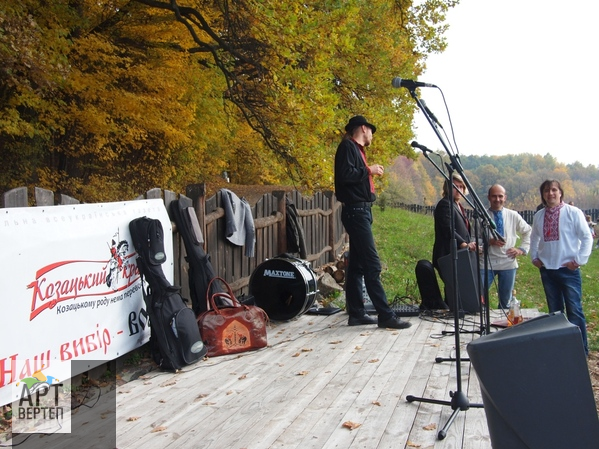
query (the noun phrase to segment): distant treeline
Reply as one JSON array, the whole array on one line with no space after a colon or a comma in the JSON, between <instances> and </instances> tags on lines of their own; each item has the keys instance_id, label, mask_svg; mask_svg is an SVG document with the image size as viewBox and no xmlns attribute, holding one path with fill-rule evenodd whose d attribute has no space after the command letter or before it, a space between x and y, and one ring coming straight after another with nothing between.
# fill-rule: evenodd
<instances>
[{"instance_id":1,"label":"distant treeline","mask_svg":"<svg viewBox=\"0 0 599 449\"><path fill-rule=\"evenodd\" d=\"M593 210L599 206L599 168L594 165L584 166L580 163L568 164L559 163L550 153L543 156L524 153L524 154L500 156L461 156L460 161L468 182L483 204L487 204L487 191L494 183L499 183L506 189L507 197L506 206L512 209L524 211L529 210L534 212L541 201L539 189L542 182L547 179L557 179L564 189L564 201L570 202L584 210ZM388 172L387 184L381 187L380 199L390 204L419 204L425 206L433 206L440 199L442 186L444 179L432 163L420 154L415 161L402 156L396 159ZM430 157L440 167L444 167L449 158L437 152ZM591 214L595 222L598 216Z\"/></svg>"}]
</instances>

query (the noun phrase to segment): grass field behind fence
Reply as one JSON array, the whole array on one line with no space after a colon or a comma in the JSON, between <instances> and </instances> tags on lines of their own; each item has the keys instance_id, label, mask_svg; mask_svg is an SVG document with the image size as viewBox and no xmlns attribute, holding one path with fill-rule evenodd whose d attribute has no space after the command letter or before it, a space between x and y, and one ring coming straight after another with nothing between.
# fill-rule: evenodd
<instances>
[{"instance_id":1,"label":"grass field behind fence","mask_svg":"<svg viewBox=\"0 0 599 449\"><path fill-rule=\"evenodd\" d=\"M421 259L431 260L434 237L434 224L432 215L425 215L397 209L373 207L374 220L373 231L377 246L383 265L382 280L390 301L396 296L407 296L417 303L421 301L416 281L415 271L416 263ZM599 288L598 274L599 266L599 250L594 250L587 265L582 267L583 287L583 306L586 315L590 350L599 350ZM529 256L518 258L520 267L517 272L515 289L517 298L522 302L524 308L536 308L540 311L547 312L546 302L538 270L532 265ZM492 285L490 291L490 300L491 308L497 308L496 286ZM443 285L440 281L441 290Z\"/></svg>"}]
</instances>

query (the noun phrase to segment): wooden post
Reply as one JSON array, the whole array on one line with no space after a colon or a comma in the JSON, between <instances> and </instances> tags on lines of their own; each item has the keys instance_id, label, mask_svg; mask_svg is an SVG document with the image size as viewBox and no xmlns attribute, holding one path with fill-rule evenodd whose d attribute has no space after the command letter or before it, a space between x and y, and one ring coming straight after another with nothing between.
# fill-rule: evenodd
<instances>
[{"instance_id":1,"label":"wooden post","mask_svg":"<svg viewBox=\"0 0 599 449\"><path fill-rule=\"evenodd\" d=\"M34 187L36 206L51 206L55 205L54 202L54 192L38 187Z\"/></svg>"},{"instance_id":2,"label":"wooden post","mask_svg":"<svg viewBox=\"0 0 599 449\"><path fill-rule=\"evenodd\" d=\"M80 201L70 196L63 194L59 194L59 204L62 205L71 205L80 204Z\"/></svg>"},{"instance_id":3,"label":"wooden post","mask_svg":"<svg viewBox=\"0 0 599 449\"><path fill-rule=\"evenodd\" d=\"M27 187L20 187L11 190L3 194L3 208L16 207L28 207L28 192Z\"/></svg>"},{"instance_id":4,"label":"wooden post","mask_svg":"<svg viewBox=\"0 0 599 449\"><path fill-rule=\"evenodd\" d=\"M203 236L205 236L203 248L206 252L206 222L205 218L206 212L206 183L200 183L186 186L186 196L192 200Z\"/></svg>"},{"instance_id":5,"label":"wooden post","mask_svg":"<svg viewBox=\"0 0 599 449\"><path fill-rule=\"evenodd\" d=\"M336 197L334 194L334 192L329 190L324 192L323 193L325 197L329 199L329 204L331 209L331 213L328 217L328 230L329 238L328 245L331 249L329 252L329 256L328 261L333 262L336 260L335 247L337 237L335 234L335 227L336 216L335 211Z\"/></svg>"},{"instance_id":6,"label":"wooden post","mask_svg":"<svg viewBox=\"0 0 599 449\"><path fill-rule=\"evenodd\" d=\"M162 197L162 189L158 188L154 188L152 189L147 191L146 194L146 199L161 199Z\"/></svg>"}]
</instances>

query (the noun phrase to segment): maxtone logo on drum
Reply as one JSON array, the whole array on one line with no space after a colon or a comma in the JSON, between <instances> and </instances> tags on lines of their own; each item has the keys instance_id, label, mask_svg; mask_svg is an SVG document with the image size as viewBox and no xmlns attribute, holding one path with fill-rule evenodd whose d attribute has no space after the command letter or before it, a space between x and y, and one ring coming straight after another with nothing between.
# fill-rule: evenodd
<instances>
[{"instance_id":1,"label":"maxtone logo on drum","mask_svg":"<svg viewBox=\"0 0 599 449\"><path fill-rule=\"evenodd\" d=\"M272 277L290 279L296 279L295 272L291 271L274 270L266 269L264 272L264 276L267 277Z\"/></svg>"}]
</instances>

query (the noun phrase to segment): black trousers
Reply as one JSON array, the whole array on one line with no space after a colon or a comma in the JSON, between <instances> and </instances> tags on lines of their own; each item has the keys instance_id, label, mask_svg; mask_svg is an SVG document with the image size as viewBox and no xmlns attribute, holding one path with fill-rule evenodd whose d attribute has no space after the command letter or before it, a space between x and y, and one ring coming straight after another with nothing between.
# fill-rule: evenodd
<instances>
[{"instance_id":1,"label":"black trousers","mask_svg":"<svg viewBox=\"0 0 599 449\"><path fill-rule=\"evenodd\" d=\"M371 227L372 223L372 215L370 206L344 205L342 211L342 222L349 235L349 265L347 269L345 285L346 289L346 304L348 314L353 317L362 317L365 313L362 283L363 278L368 294L378 314L378 318L381 323L395 316L388 304L386 295L380 279L381 263L375 245Z\"/></svg>"}]
</instances>

